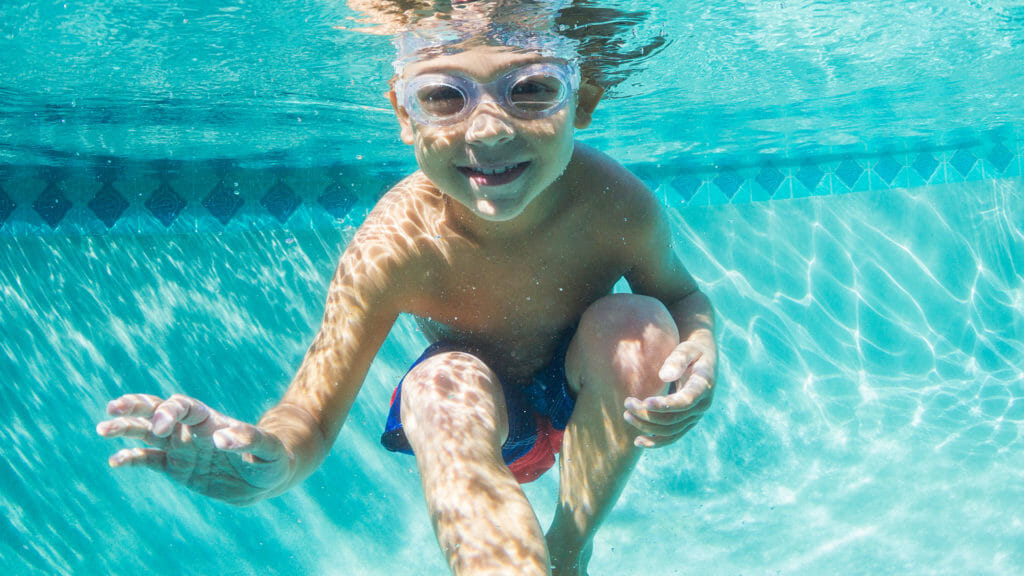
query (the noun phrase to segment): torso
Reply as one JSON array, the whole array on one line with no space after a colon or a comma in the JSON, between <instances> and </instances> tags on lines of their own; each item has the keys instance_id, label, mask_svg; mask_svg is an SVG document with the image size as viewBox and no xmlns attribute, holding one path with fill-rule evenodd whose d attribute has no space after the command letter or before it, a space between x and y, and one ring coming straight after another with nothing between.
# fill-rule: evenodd
<instances>
[{"instance_id":1,"label":"torso","mask_svg":"<svg viewBox=\"0 0 1024 576\"><path fill-rule=\"evenodd\" d=\"M401 193L422 195L414 204L424 219L414 235L416 247L408 263L414 270L407 276L415 279L403 300L401 311L416 315L429 339L456 343L481 355L497 372L512 380L525 384L533 373L548 364L565 337L570 336L587 306L611 292L613 286L632 266L628 244L633 227L629 221L631 205L606 184L597 184L597 179L579 179L579 186L562 193L578 196L564 198L565 206L543 224L530 232L493 242L475 241L459 231L451 216L450 200L427 188L421 175L419 185L406 187ZM444 222L439 227L423 224L431 221ZM406 202L399 202L403 210L410 208Z\"/></svg>"}]
</instances>

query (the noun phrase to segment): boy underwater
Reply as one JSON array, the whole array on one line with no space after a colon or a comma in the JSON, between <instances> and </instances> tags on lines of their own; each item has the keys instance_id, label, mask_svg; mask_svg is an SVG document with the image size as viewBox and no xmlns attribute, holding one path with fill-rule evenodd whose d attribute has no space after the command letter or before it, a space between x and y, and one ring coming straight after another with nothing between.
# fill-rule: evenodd
<instances>
[{"instance_id":1,"label":"boy underwater","mask_svg":"<svg viewBox=\"0 0 1024 576\"><path fill-rule=\"evenodd\" d=\"M398 385L382 440L387 449L414 453L435 533L452 571L457 574L585 574L595 532L614 505L643 449L669 445L693 427L711 404L716 360L712 307L671 248L672 235L660 203L642 183L614 160L574 140L575 130L588 127L603 90L582 77L574 56L548 42L490 43L461 42L440 51L413 50L400 64L390 99L401 127L401 140L412 146L420 169L384 194L347 246L329 288L322 325L283 398L253 425L230 418L187 396L124 395L108 404L109 419L96 426L100 436L142 440L151 447L120 450L109 459L111 467L144 467L159 471L197 492L241 506L275 496L306 479L323 462L344 423L373 360L399 314L414 314L431 344ZM561 452L559 501L552 523L545 534L520 485L551 467ZM628 281L632 294L611 294L621 277Z\"/></svg>"}]
</instances>

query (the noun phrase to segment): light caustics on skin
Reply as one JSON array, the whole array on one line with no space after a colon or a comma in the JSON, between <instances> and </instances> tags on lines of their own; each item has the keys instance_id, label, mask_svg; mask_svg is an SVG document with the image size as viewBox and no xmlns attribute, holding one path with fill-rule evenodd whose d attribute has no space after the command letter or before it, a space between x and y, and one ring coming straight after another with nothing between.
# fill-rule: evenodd
<instances>
[{"instance_id":1,"label":"light caustics on skin","mask_svg":"<svg viewBox=\"0 0 1024 576\"><path fill-rule=\"evenodd\" d=\"M566 361L567 376L577 392L577 405L564 435L560 463L560 485L559 504L547 537L554 564L562 569L558 574L570 574L587 565L593 547L588 543L599 525L615 503L642 451L633 442L640 432L623 419L623 405L627 396L642 399L664 393L668 385L659 378L658 373L664 360L680 340L675 323L662 306L652 299L630 295L613 295L595 304L584 316Z\"/></svg>"},{"instance_id":2,"label":"light caustics on skin","mask_svg":"<svg viewBox=\"0 0 1024 576\"><path fill-rule=\"evenodd\" d=\"M415 453L428 508L439 542L454 574L496 574L514 565L524 574L545 574L547 570L547 552L539 523L520 486L502 460L500 447L509 431L502 386L495 374L477 358L467 353L449 352L431 357L415 367L403 382L402 417L406 434Z\"/></svg>"},{"instance_id":3,"label":"light caustics on skin","mask_svg":"<svg viewBox=\"0 0 1024 576\"><path fill-rule=\"evenodd\" d=\"M351 349L340 345L363 331L373 304L366 298L394 279L393 268L414 253L435 252L443 260L461 236L444 224L446 205L423 178L411 177L397 187L405 193L386 196L358 233L359 249L346 252L333 279L325 308L323 325L281 403L267 412L257 428L227 417L187 397L173 396L167 400L153 396L133 394L112 401L108 407L109 420L98 424L97 431L102 437L140 440L150 447L120 450L109 459L112 466L140 466L157 470L197 492L240 505L250 504L287 488L289 483L282 484L282 466L273 464L285 457L279 442L271 438L270 445L258 444L250 450L238 449L260 439L261 430L267 430L290 446L309 444L311 434L321 454L306 466L318 465L350 409L352 398L340 398L322 384L350 371L361 360L353 357ZM333 429L323 429L315 422L324 414L335 414Z\"/></svg>"}]
</instances>

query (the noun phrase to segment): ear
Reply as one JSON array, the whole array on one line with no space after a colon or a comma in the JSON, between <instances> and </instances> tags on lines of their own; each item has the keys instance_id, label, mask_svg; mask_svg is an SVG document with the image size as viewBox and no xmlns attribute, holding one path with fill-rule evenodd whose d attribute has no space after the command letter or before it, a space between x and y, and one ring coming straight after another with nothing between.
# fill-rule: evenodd
<instances>
[{"instance_id":1,"label":"ear","mask_svg":"<svg viewBox=\"0 0 1024 576\"><path fill-rule=\"evenodd\" d=\"M588 78L584 78L577 93L577 104L575 120L574 124L577 129L583 129L589 126L592 120L593 113L601 99L605 90Z\"/></svg>"},{"instance_id":2,"label":"ear","mask_svg":"<svg viewBox=\"0 0 1024 576\"><path fill-rule=\"evenodd\" d=\"M402 141L406 144L410 145L414 144L414 138L410 119L408 114L404 108L397 103L397 96L393 88L388 91L387 96L399 122L401 129L400 136Z\"/></svg>"}]
</instances>

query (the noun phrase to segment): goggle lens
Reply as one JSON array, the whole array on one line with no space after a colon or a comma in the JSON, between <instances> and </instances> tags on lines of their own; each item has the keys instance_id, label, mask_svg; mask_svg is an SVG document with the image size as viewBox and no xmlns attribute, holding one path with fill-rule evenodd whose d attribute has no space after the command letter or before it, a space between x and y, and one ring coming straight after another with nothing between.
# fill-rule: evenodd
<instances>
[{"instance_id":1,"label":"goggle lens","mask_svg":"<svg viewBox=\"0 0 1024 576\"><path fill-rule=\"evenodd\" d=\"M464 110L467 104L466 95L456 87L442 83L433 83L420 87L416 92L415 97L420 109L431 117L442 118L453 116L458 114Z\"/></svg>"},{"instance_id":2,"label":"goggle lens","mask_svg":"<svg viewBox=\"0 0 1024 576\"><path fill-rule=\"evenodd\" d=\"M526 119L535 119L552 115L563 107L579 84L579 71L574 65L533 64L515 70L492 82L482 85L466 77L444 74L429 74L399 81L396 87L400 101L416 122L432 125L447 125L457 123L470 114L486 90L494 93L496 101L512 115Z\"/></svg>"},{"instance_id":3,"label":"goggle lens","mask_svg":"<svg viewBox=\"0 0 1024 576\"><path fill-rule=\"evenodd\" d=\"M517 110L523 113L531 113L542 112L548 109L561 104L566 98L566 86L560 79L549 75L537 74L519 80L512 86L509 92L509 100Z\"/></svg>"}]
</instances>

